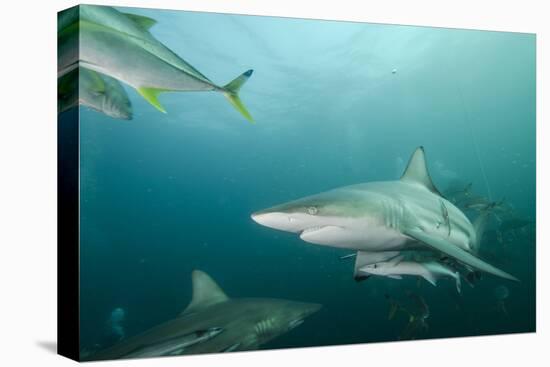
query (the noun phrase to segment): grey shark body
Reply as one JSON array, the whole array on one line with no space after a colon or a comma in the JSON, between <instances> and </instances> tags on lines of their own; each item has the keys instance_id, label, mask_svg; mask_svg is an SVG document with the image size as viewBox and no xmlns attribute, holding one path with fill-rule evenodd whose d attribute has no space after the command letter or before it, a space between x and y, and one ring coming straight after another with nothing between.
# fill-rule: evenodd
<instances>
[{"instance_id":1,"label":"grey shark body","mask_svg":"<svg viewBox=\"0 0 550 367\"><path fill-rule=\"evenodd\" d=\"M261 345L299 326L305 318L316 312L322 307L318 304L297 302L280 299L258 298L248 298L230 299L206 273L195 270L192 275L193 285L193 294L191 303L177 318L155 327L139 335L129 338L110 348L91 356L90 360L96 360L152 357L204 353L213 353L256 349Z\"/></svg>"},{"instance_id":2,"label":"grey shark body","mask_svg":"<svg viewBox=\"0 0 550 367\"><path fill-rule=\"evenodd\" d=\"M427 170L424 150L421 146L415 150L401 179L396 181L376 182L366 183L339 188L272 207L252 214L252 219L261 225L298 234L302 240L315 244L356 250L367 253L410 250L432 250L449 256L468 266L505 278L518 280L513 276L479 259L474 253L479 243L481 236L462 211L442 196L434 185Z\"/></svg>"}]
</instances>

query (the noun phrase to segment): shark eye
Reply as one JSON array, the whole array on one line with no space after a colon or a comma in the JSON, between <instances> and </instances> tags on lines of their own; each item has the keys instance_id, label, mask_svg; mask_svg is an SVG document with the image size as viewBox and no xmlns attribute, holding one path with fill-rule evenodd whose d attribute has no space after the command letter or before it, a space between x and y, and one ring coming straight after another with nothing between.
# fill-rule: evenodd
<instances>
[{"instance_id":1,"label":"shark eye","mask_svg":"<svg viewBox=\"0 0 550 367\"><path fill-rule=\"evenodd\" d=\"M377 264L373 264L373 268L377 269L375 268L377 268Z\"/></svg>"},{"instance_id":2,"label":"shark eye","mask_svg":"<svg viewBox=\"0 0 550 367\"><path fill-rule=\"evenodd\" d=\"M307 208L307 212L311 215L316 215L318 213L318 209L316 207L312 206Z\"/></svg>"}]
</instances>

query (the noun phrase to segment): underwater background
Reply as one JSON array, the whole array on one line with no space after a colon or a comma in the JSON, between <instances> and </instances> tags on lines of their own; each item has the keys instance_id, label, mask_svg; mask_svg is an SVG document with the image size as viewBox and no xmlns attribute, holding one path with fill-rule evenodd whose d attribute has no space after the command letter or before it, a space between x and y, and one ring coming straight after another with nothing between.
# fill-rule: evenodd
<instances>
[{"instance_id":1,"label":"underwater background","mask_svg":"<svg viewBox=\"0 0 550 367\"><path fill-rule=\"evenodd\" d=\"M150 33L212 80L223 85L250 68L255 72L239 94L257 123L246 122L219 93L166 93L159 97L168 114L159 113L131 88L126 88L132 102L134 115L131 121L116 120L86 108L80 108L80 193L81 197L80 288L81 347L105 346L113 331L113 311L124 309L123 328L128 337L176 316L191 300L191 271L197 268L210 274L231 297L271 297L321 303L324 309L307 319L303 325L265 345L261 349L326 345L397 340L409 320L400 316L389 321L387 295L397 299L412 291L424 298L429 307L428 327L415 338L433 338L535 331L535 35L527 34L356 23L124 8L158 20ZM452 281L441 280L437 288L412 278L397 280L374 276L363 282L353 281L353 261L339 260L350 251L307 244L296 236L257 225L250 217L251 212L293 199L353 183L399 179L414 148L424 145L431 175L441 192L458 182L493 200L505 200L514 210L515 216L534 224L506 232L503 242L487 234L480 256L522 280L516 284L486 274L473 288L465 284L459 296Z\"/></svg>"}]
</instances>

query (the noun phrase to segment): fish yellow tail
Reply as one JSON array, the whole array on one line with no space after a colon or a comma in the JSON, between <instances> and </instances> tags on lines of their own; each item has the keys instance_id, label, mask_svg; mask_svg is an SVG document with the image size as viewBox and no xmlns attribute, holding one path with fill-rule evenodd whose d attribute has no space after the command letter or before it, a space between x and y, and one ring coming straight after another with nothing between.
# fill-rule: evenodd
<instances>
[{"instance_id":1,"label":"fish yellow tail","mask_svg":"<svg viewBox=\"0 0 550 367\"><path fill-rule=\"evenodd\" d=\"M237 111L239 111L249 122L254 122L252 117L240 99L238 93L240 89L253 73L252 68L233 80L222 88L224 95Z\"/></svg>"}]
</instances>

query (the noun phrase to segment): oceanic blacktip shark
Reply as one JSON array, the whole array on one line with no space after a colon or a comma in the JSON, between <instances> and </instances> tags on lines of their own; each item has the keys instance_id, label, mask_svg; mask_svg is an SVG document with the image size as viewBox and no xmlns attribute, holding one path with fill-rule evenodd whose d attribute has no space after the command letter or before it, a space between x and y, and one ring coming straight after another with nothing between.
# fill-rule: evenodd
<instances>
[{"instance_id":1,"label":"oceanic blacktip shark","mask_svg":"<svg viewBox=\"0 0 550 367\"><path fill-rule=\"evenodd\" d=\"M374 275L383 276L396 279L402 279L403 275L419 276L423 278L434 286L437 286L437 280L442 277L449 277L454 279L456 283L456 288L459 293L461 292L461 287L460 274L446 266L436 261L422 261L420 262L403 260L403 256L398 256L388 261L365 265L359 269L359 271L370 275Z\"/></svg>"},{"instance_id":2,"label":"oceanic blacktip shark","mask_svg":"<svg viewBox=\"0 0 550 367\"><path fill-rule=\"evenodd\" d=\"M262 225L280 230L299 234L300 238L309 243L356 250L370 253L409 250L432 250L438 253L442 253L470 267L508 279L517 280L515 277L489 264L477 257L474 253L481 239L480 235L462 211L443 197L434 185L428 172L423 147L418 147L410 158L408 165L400 180L394 181L364 183L335 189L272 207L252 214L252 219ZM373 263L381 261L377 259Z\"/></svg>"},{"instance_id":3,"label":"oceanic blacktip shark","mask_svg":"<svg viewBox=\"0 0 550 367\"><path fill-rule=\"evenodd\" d=\"M238 111L249 121L254 121L242 103L238 95L239 90L252 74L252 70L247 71L223 87L217 85L151 35L149 29L157 22L150 18L121 12L111 7L87 5L80 5L78 14L75 10L60 13L58 20L58 55L59 61L58 74L62 75L72 68L83 66L110 76L132 86L150 103L160 111L166 112L158 99L159 93L174 91L220 91ZM78 47L78 53L73 50Z\"/></svg>"},{"instance_id":4,"label":"oceanic blacktip shark","mask_svg":"<svg viewBox=\"0 0 550 367\"><path fill-rule=\"evenodd\" d=\"M133 116L131 103L127 94L120 82L110 77L88 69L81 67L72 70L58 79L58 111L61 113L69 109L78 105L82 105L117 119L130 120Z\"/></svg>"},{"instance_id":5,"label":"oceanic blacktip shark","mask_svg":"<svg viewBox=\"0 0 550 367\"><path fill-rule=\"evenodd\" d=\"M110 348L90 356L89 360L153 357L174 355L252 350L300 325L305 318L316 312L322 307L318 304L297 302L280 299L258 298L247 298L235 299L229 298L210 276L201 271L195 270L192 274L193 293L191 303L177 318L155 327L139 335L129 338Z\"/></svg>"}]
</instances>

